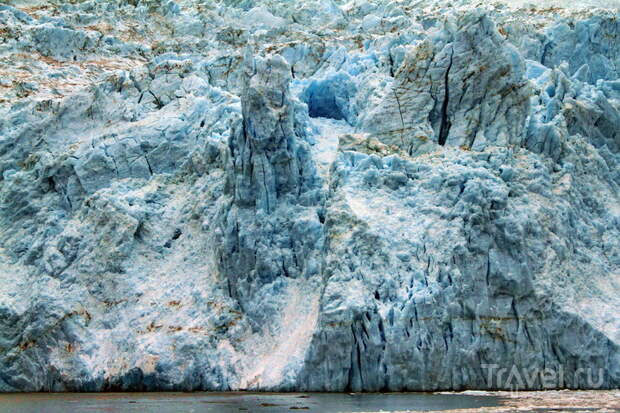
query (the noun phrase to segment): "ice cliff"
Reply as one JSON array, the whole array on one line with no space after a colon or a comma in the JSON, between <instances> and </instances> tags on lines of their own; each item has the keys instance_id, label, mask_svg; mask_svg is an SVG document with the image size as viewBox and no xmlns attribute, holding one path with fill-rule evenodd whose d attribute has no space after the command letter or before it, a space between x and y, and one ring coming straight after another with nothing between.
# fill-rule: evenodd
<instances>
[{"instance_id":1,"label":"ice cliff","mask_svg":"<svg viewBox=\"0 0 620 413\"><path fill-rule=\"evenodd\" d=\"M211 390L352 391L514 388L540 389L549 385L537 371L561 371L563 380L550 387L620 387L620 15L612 2L568 6L568 2L521 2L333 0L9 1L0 5L0 391ZM488 374L485 365L534 373L529 381L503 381ZM586 380L585 371L596 371L594 382Z\"/></svg>"}]
</instances>

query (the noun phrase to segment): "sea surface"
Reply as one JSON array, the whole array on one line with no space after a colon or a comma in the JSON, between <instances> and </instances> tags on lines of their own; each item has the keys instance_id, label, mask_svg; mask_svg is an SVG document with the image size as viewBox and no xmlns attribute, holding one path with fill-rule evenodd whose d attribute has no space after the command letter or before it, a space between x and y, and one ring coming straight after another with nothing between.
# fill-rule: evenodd
<instances>
[{"instance_id":1,"label":"sea surface","mask_svg":"<svg viewBox=\"0 0 620 413\"><path fill-rule=\"evenodd\" d=\"M308 412L335 413L408 411L437 411L498 406L502 397L477 395L420 393L360 394L292 393L283 394L267 393L58 393L46 394L19 393L0 395L0 413L70 413L93 412L136 412L147 413L151 412L164 413L212 412L223 413L258 412L272 413L287 412Z\"/></svg>"}]
</instances>

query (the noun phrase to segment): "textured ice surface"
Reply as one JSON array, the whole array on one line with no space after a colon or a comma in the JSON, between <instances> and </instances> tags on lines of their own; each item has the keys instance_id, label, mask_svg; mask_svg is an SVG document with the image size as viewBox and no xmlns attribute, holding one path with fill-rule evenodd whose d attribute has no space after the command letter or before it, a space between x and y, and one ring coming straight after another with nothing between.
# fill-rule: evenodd
<instances>
[{"instance_id":1,"label":"textured ice surface","mask_svg":"<svg viewBox=\"0 0 620 413\"><path fill-rule=\"evenodd\" d=\"M0 6L0 391L203 390L449 390L523 387L538 390L550 382L537 375L529 382L490 380L484 364L536 374L545 369L565 372L551 387L620 387L620 59L618 2L529 1L525 2L312 0L44 1L8 1ZM603 378L589 382L583 368Z\"/></svg>"}]
</instances>

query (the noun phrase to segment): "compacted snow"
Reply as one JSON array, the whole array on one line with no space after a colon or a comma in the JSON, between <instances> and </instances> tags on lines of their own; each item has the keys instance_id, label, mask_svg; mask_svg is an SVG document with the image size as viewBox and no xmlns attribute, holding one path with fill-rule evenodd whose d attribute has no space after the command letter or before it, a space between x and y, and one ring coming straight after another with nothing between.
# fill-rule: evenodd
<instances>
[{"instance_id":1,"label":"compacted snow","mask_svg":"<svg viewBox=\"0 0 620 413\"><path fill-rule=\"evenodd\" d=\"M0 5L0 391L213 390L341 391L581 388L617 388L620 384L620 66L618 2L524 2L332 0L200 0L64 1L9 1Z\"/></svg>"}]
</instances>

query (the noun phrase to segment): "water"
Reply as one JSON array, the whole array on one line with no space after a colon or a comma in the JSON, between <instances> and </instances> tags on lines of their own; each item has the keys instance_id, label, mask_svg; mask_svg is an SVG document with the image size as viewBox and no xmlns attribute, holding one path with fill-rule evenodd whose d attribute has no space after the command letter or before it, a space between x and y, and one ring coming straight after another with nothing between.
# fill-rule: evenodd
<instances>
[{"instance_id":1,"label":"water","mask_svg":"<svg viewBox=\"0 0 620 413\"><path fill-rule=\"evenodd\" d=\"M300 394L250 393L83 393L48 394L0 394L0 411L4 413L53 413L112 412L170 413L207 412L222 413L263 412L268 413L315 412L326 413L381 412L414 410L419 411L435 411L499 406L501 398L494 396L486 396L454 394L406 393L382 394L337 394L315 393Z\"/></svg>"}]
</instances>

